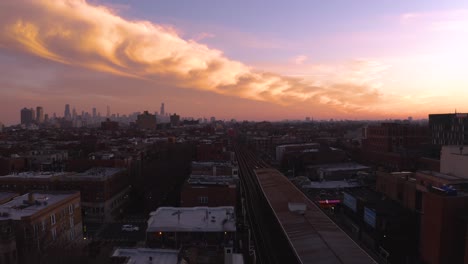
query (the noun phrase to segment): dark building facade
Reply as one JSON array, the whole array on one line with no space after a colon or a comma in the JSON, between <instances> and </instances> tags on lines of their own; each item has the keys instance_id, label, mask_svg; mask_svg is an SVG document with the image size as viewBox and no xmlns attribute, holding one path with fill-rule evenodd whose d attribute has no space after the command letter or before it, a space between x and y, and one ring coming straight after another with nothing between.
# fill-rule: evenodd
<instances>
[{"instance_id":1,"label":"dark building facade","mask_svg":"<svg viewBox=\"0 0 468 264\"><path fill-rule=\"evenodd\" d=\"M429 114L429 124L431 131L432 140L432 144L437 145L468 145L468 113L455 113L451 114Z\"/></svg>"}]
</instances>

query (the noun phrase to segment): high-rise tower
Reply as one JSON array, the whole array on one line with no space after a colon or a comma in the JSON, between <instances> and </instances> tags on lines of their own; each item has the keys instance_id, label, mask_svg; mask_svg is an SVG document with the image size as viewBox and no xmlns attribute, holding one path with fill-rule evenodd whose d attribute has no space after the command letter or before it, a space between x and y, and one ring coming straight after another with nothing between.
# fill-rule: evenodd
<instances>
[{"instance_id":1,"label":"high-rise tower","mask_svg":"<svg viewBox=\"0 0 468 264\"><path fill-rule=\"evenodd\" d=\"M43 107L39 106L37 106L36 109L36 122L41 123L45 122L44 121L44 112Z\"/></svg>"},{"instance_id":2,"label":"high-rise tower","mask_svg":"<svg viewBox=\"0 0 468 264\"><path fill-rule=\"evenodd\" d=\"M165 108L163 107L165 107L164 103L165 102L161 103L160 111L160 115L163 116L165 115Z\"/></svg>"},{"instance_id":3,"label":"high-rise tower","mask_svg":"<svg viewBox=\"0 0 468 264\"><path fill-rule=\"evenodd\" d=\"M21 111L21 124L28 125L32 123L33 119L33 114L31 110L32 109L24 108Z\"/></svg>"},{"instance_id":4,"label":"high-rise tower","mask_svg":"<svg viewBox=\"0 0 468 264\"><path fill-rule=\"evenodd\" d=\"M71 116L70 105L68 104L65 105L64 118L70 120L71 118Z\"/></svg>"}]
</instances>

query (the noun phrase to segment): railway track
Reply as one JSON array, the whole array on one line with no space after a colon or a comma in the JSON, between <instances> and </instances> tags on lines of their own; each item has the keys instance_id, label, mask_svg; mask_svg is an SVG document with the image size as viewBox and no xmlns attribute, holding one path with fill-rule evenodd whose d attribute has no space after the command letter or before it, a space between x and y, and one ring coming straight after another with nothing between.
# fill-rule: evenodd
<instances>
[{"instance_id":1,"label":"railway track","mask_svg":"<svg viewBox=\"0 0 468 264\"><path fill-rule=\"evenodd\" d=\"M268 168L269 165L255 156L252 152L247 150L241 146L235 145L235 151L239 166L240 174L241 193L244 199L247 213L247 218L255 246L254 251L256 263L266 264L285 263L299 263L296 256L278 222L261 189L257 178L254 171L255 169Z\"/></svg>"}]
</instances>

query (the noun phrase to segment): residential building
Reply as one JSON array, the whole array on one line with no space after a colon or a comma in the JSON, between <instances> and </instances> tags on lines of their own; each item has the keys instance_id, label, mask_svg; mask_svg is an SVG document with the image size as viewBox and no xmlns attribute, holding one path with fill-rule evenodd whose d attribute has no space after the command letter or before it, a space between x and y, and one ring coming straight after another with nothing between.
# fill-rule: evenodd
<instances>
[{"instance_id":1,"label":"residential building","mask_svg":"<svg viewBox=\"0 0 468 264\"><path fill-rule=\"evenodd\" d=\"M156 129L156 116L152 114L151 115L148 111L144 111L144 113L137 116L136 124L139 129L143 129L152 130Z\"/></svg>"},{"instance_id":2,"label":"residential building","mask_svg":"<svg viewBox=\"0 0 468 264\"><path fill-rule=\"evenodd\" d=\"M63 248L69 245L82 241L82 225L80 196L80 192L31 192L15 198L7 203L0 205L0 223L7 224L14 229L17 253L20 259L26 256L31 252L40 252L54 245L58 245Z\"/></svg>"},{"instance_id":3,"label":"residential building","mask_svg":"<svg viewBox=\"0 0 468 264\"><path fill-rule=\"evenodd\" d=\"M126 169L122 168L93 168L82 173L70 172L27 172L8 175L0 178L0 189L25 193L31 190L41 190L45 191L56 190L77 190L81 191L81 200L84 219L88 222L103 222L110 221L121 214L128 198L128 194L131 188L129 184L129 177Z\"/></svg>"},{"instance_id":4,"label":"residential building","mask_svg":"<svg viewBox=\"0 0 468 264\"><path fill-rule=\"evenodd\" d=\"M234 178L233 176L208 176L192 175L183 186L181 192L180 205L184 207L207 206L211 207L224 206L231 206L236 207L237 197L237 187L238 177Z\"/></svg>"},{"instance_id":5,"label":"residential building","mask_svg":"<svg viewBox=\"0 0 468 264\"><path fill-rule=\"evenodd\" d=\"M236 234L236 220L234 207L230 206L222 207L161 207L150 214L146 231L147 243L148 247L157 248L163 247L175 249L192 244L203 244L207 246L213 246L220 247L232 245Z\"/></svg>"}]
</instances>

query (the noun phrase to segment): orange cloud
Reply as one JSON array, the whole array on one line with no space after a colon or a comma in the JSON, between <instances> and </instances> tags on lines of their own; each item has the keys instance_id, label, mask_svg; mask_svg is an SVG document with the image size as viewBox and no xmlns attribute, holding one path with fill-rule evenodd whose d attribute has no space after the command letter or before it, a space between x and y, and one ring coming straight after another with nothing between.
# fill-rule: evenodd
<instances>
[{"instance_id":1,"label":"orange cloud","mask_svg":"<svg viewBox=\"0 0 468 264\"><path fill-rule=\"evenodd\" d=\"M306 103L322 105L343 112L365 111L372 105L381 102L381 93L364 85L357 85L339 81L325 85L317 85L299 78L287 77L271 73L260 72L242 63L225 57L222 52L191 40L184 40L171 28L144 21L130 21L119 16L110 9L103 6L96 6L88 3L84 0L18 0L18 1L0 1L0 47L16 50L65 64L78 66L118 75L154 81L164 78L170 79L175 86L213 92L219 94L286 105L293 105L297 103ZM307 58L299 58L302 63Z\"/></svg>"}]
</instances>

